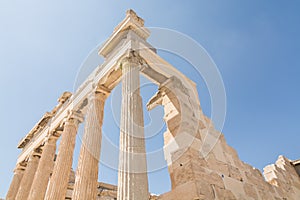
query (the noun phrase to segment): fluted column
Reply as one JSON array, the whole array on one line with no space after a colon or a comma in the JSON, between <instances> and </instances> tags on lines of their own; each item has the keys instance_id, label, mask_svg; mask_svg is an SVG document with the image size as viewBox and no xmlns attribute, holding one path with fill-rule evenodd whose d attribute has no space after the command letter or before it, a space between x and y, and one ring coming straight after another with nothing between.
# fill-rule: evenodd
<instances>
[{"instance_id":1,"label":"fluted column","mask_svg":"<svg viewBox=\"0 0 300 200\"><path fill-rule=\"evenodd\" d=\"M36 172L28 199L33 200L39 200L44 199L50 176L52 172L54 165L54 158L56 149L56 145L57 137L51 136L49 136L44 145L39 164Z\"/></svg>"},{"instance_id":2,"label":"fluted column","mask_svg":"<svg viewBox=\"0 0 300 200\"><path fill-rule=\"evenodd\" d=\"M33 152L29 158L28 163L26 168L17 194L15 199L18 200L27 200L28 198L29 192L31 188L36 170L37 169L40 158L40 155L35 152Z\"/></svg>"},{"instance_id":3,"label":"fluted column","mask_svg":"<svg viewBox=\"0 0 300 200\"><path fill-rule=\"evenodd\" d=\"M72 166L73 156L78 125L83 120L81 114L76 112L72 112L67 119L65 123L63 132L59 147L58 153L54 167L52 176L51 178L46 192L45 199L50 200L64 200L66 195L70 172Z\"/></svg>"},{"instance_id":4,"label":"fluted column","mask_svg":"<svg viewBox=\"0 0 300 200\"><path fill-rule=\"evenodd\" d=\"M94 91L89 97L87 114L85 124L85 129L81 147L76 175L75 184L72 199L75 200L89 199L90 200L96 200L97 194L98 176L98 172L100 156L101 145L102 135L102 125L103 121L104 105L107 93L99 90L95 93Z\"/></svg>"},{"instance_id":5,"label":"fluted column","mask_svg":"<svg viewBox=\"0 0 300 200\"><path fill-rule=\"evenodd\" d=\"M118 187L118 200L148 200L149 196L148 191L148 185L146 161L144 134L144 123L143 116L142 99L140 95L140 86L139 73L140 57L132 52L121 61L122 73L122 106L121 110L120 145L119 164Z\"/></svg>"},{"instance_id":6,"label":"fluted column","mask_svg":"<svg viewBox=\"0 0 300 200\"><path fill-rule=\"evenodd\" d=\"M16 196L19 189L20 184L24 174L25 166L21 164L17 164L16 168L14 170L14 175L8 191L6 196L6 200L14 200Z\"/></svg>"}]
</instances>

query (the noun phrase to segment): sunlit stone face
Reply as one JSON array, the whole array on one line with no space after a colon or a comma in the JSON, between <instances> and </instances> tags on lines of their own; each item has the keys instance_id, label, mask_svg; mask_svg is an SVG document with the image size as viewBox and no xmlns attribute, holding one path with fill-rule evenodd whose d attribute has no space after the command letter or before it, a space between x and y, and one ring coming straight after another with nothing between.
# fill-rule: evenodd
<instances>
[{"instance_id":1,"label":"sunlit stone face","mask_svg":"<svg viewBox=\"0 0 300 200\"><path fill-rule=\"evenodd\" d=\"M224 135L214 127L213 122L206 116L202 112L196 89L195 83L185 76L156 54L156 50L147 42L150 32L144 26L144 20L137 16L133 10L128 10L125 18L115 29L113 33L97 52L105 58L103 65L97 67L82 84L74 94L65 91L59 99L58 103L51 112L47 112L28 134L21 141L18 146L22 151L18 159L13 178L6 199L37 199L59 200L65 199L140 200L156 199L163 200L238 199L299 199L300 193L299 161L292 162L281 155L275 164L265 167L263 174L258 170L240 160L236 151L226 143ZM147 165L147 153L145 147L144 123L140 79L141 73L158 85L158 91L148 102L147 107L150 111L159 105L163 107L164 116L161 120L165 122L164 144L162 148L169 172L172 187L169 192L159 195L150 195L147 175L150 171ZM109 154L110 152L101 151L102 139L102 129L105 103L112 90L122 82L122 98L120 122L120 134L119 155L117 159L119 165L114 169L118 171L118 185L114 185L98 182L100 154ZM77 168L73 171L72 166L76 137L79 125L85 121L84 134L81 145ZM58 152L55 156L57 142L59 138Z\"/></svg>"}]
</instances>

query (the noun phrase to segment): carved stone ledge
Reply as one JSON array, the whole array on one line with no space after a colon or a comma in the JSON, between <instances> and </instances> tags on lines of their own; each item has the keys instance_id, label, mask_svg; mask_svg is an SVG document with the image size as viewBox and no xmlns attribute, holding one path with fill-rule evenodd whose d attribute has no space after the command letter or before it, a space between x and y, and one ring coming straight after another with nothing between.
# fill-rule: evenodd
<instances>
[{"instance_id":1,"label":"carved stone ledge","mask_svg":"<svg viewBox=\"0 0 300 200\"><path fill-rule=\"evenodd\" d=\"M130 9L126 11L126 16L133 18L136 22L138 22L140 26L144 26L144 20L137 15L136 12L131 9Z\"/></svg>"},{"instance_id":2,"label":"carved stone ledge","mask_svg":"<svg viewBox=\"0 0 300 200\"><path fill-rule=\"evenodd\" d=\"M157 92L156 93L152 98L151 96L151 98L148 102L146 106L147 106L147 110L149 111L156 107L156 106L161 105L162 105L163 95L164 97L163 92L159 91Z\"/></svg>"},{"instance_id":3,"label":"carved stone ledge","mask_svg":"<svg viewBox=\"0 0 300 200\"><path fill-rule=\"evenodd\" d=\"M61 95L57 101L62 104L66 102L72 95L72 93L67 91L65 92Z\"/></svg>"},{"instance_id":4,"label":"carved stone ledge","mask_svg":"<svg viewBox=\"0 0 300 200\"><path fill-rule=\"evenodd\" d=\"M167 93L169 91L171 91L175 89L179 89L180 91L188 96L189 96L189 92L188 88L186 88L180 79L174 76L172 76L163 83L160 86L159 90L165 91Z\"/></svg>"}]
</instances>

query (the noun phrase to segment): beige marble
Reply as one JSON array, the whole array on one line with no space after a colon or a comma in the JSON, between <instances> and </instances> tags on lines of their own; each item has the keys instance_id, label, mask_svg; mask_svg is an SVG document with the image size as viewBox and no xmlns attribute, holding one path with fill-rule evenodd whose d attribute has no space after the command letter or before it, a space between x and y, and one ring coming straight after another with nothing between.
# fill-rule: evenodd
<instances>
[{"instance_id":1,"label":"beige marble","mask_svg":"<svg viewBox=\"0 0 300 200\"><path fill-rule=\"evenodd\" d=\"M40 161L35 175L28 199L33 200L37 200L44 199L50 176L53 170L54 164L54 158L56 149L56 145L57 137L50 136L46 141L43 147L43 151L42 152Z\"/></svg>"},{"instance_id":2,"label":"beige marble","mask_svg":"<svg viewBox=\"0 0 300 200\"><path fill-rule=\"evenodd\" d=\"M65 196L67 191L69 174L72 167L73 156L74 150L77 131L79 123L83 121L82 114L75 112L71 112L67 119L65 123L63 132L59 147L58 153L52 175L50 179L49 185L46 192L45 199L50 200L61 200L65 199Z\"/></svg>"},{"instance_id":3,"label":"beige marble","mask_svg":"<svg viewBox=\"0 0 300 200\"><path fill-rule=\"evenodd\" d=\"M6 199L9 200L14 200L16 196L20 186L22 178L23 178L25 168L27 167L23 165L25 164L17 164L17 165L14 171L14 175L11 184L7 193Z\"/></svg>"},{"instance_id":4,"label":"beige marble","mask_svg":"<svg viewBox=\"0 0 300 200\"><path fill-rule=\"evenodd\" d=\"M98 174L100 155L102 135L102 127L103 119L104 105L106 98L108 94L100 90L96 90L98 91L92 93L89 98L87 114L85 124L85 128L84 135L82 141L78 164L75 182L72 199L75 200L79 200L86 199L95 200L97 196Z\"/></svg>"},{"instance_id":5,"label":"beige marble","mask_svg":"<svg viewBox=\"0 0 300 200\"><path fill-rule=\"evenodd\" d=\"M142 99L140 95L139 66L139 56L132 53L129 53L128 57L123 58L121 62L122 72L122 103L121 114L120 137L119 171L118 182L118 200L145 200L149 199L146 159L144 135L144 127L142 103Z\"/></svg>"},{"instance_id":6,"label":"beige marble","mask_svg":"<svg viewBox=\"0 0 300 200\"><path fill-rule=\"evenodd\" d=\"M213 123L201 110L196 84L157 54L155 49L147 42L150 32L144 25L144 20L137 16L134 11L128 10L124 20L116 27L111 35L99 50L99 55L103 56L105 61L95 69L73 94L66 92L59 98L59 103L51 112L47 112L20 142L18 146L22 151L18 158L16 163L26 163L32 152L42 146L49 132L63 131L59 151L52 176L49 183L45 199L54 200L70 199L73 194L73 199L99 199L112 200L116 198L120 200L144 200L148 199L163 200L195 200L214 199L265 200L300 199L299 161L292 161L282 156L273 164L266 167L263 174L257 169L241 161L235 149L226 143L224 135L213 127ZM159 86L158 91L147 106L149 110L158 105L164 106L164 119L168 129L164 134L164 152L168 167L172 186L169 192L156 196L150 196L148 192L148 185L143 124L142 101L139 89L140 84L139 77L140 72ZM118 186L97 185L98 168L101 143L101 129L103 114L103 108L105 100L89 99L89 95L95 92L95 88L104 87L106 92L113 90L122 80L122 102L120 136L120 158L119 163ZM7 195L7 199L14 199L17 192L17 199L27 199L28 191L43 191L50 169L42 167L45 163L43 156L37 169L38 157L31 156L25 171L17 166L10 188ZM77 170L76 178L71 170L75 140L78 124L83 118L69 115L70 110L77 110L83 115L87 113L87 122ZM37 181L40 177L39 173L45 175L41 180L41 188L33 178L35 173ZM95 107L92 111L91 106Z\"/></svg>"},{"instance_id":7,"label":"beige marble","mask_svg":"<svg viewBox=\"0 0 300 200\"><path fill-rule=\"evenodd\" d=\"M36 172L40 158L40 155L35 152L33 152L28 161L27 167L26 168L17 194L15 199L18 200L24 200L28 199L29 191L30 193L31 186L33 182L34 176Z\"/></svg>"}]
</instances>

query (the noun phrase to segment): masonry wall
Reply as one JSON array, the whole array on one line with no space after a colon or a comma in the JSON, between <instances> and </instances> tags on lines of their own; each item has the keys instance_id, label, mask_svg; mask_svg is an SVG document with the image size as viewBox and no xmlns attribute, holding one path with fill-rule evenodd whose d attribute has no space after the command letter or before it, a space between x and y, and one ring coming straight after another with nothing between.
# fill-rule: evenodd
<instances>
[{"instance_id":1,"label":"masonry wall","mask_svg":"<svg viewBox=\"0 0 300 200\"><path fill-rule=\"evenodd\" d=\"M172 187L170 192L160 195L157 199L166 200L183 200L218 199L259 200L300 199L300 178L291 162L287 158L280 156L274 165L270 165L264 168L264 175L258 170L240 160L236 151L226 143L224 135L215 129L211 120L204 115L201 110L200 102L196 101L192 94L192 91L184 87L179 80L173 79L166 89L161 87L160 91L164 93L161 103L164 108L165 115L164 116L167 126L167 130L164 135L165 143L164 149L169 171ZM192 143L189 143L188 138L193 138ZM211 138L210 142L207 142L207 138ZM202 153L207 151L207 155ZM211 141L217 141L216 143Z\"/></svg>"},{"instance_id":2,"label":"masonry wall","mask_svg":"<svg viewBox=\"0 0 300 200\"><path fill-rule=\"evenodd\" d=\"M198 149L192 146L185 149L181 149L171 153L172 157L172 163L169 168L172 185L172 191L162 195L158 199L166 200L177 199L183 200L212 199L237 199L241 200L246 199L261 200L300 199L300 179L294 167L288 159L282 156L279 157L275 164L264 167L264 175L258 170L240 160L236 151L226 143L224 135L213 129L209 130L200 126L198 138L202 141L205 136L204 133L208 131L216 135L221 134L217 143L207 157L201 157ZM206 118L206 123L210 120ZM181 155L178 158L177 154Z\"/></svg>"}]
</instances>

